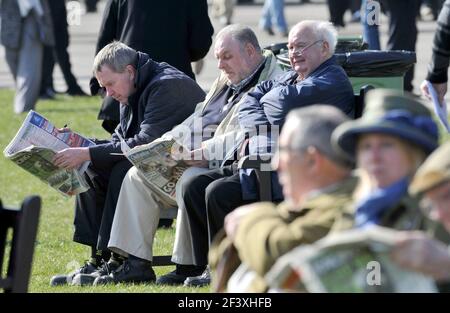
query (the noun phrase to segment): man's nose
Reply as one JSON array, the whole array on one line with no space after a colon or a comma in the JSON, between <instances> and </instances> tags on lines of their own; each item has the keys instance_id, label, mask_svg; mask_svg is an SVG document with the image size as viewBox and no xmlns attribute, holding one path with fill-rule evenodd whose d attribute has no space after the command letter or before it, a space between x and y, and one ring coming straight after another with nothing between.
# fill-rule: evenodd
<instances>
[{"instance_id":1,"label":"man's nose","mask_svg":"<svg viewBox=\"0 0 450 313\"><path fill-rule=\"evenodd\" d=\"M224 67L224 62L223 61L219 59L218 62L218 69L223 69Z\"/></svg>"}]
</instances>

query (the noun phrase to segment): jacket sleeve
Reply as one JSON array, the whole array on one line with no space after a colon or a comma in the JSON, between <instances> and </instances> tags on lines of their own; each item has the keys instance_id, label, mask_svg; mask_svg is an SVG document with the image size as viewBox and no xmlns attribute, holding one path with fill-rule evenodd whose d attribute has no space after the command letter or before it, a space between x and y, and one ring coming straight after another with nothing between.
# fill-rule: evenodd
<instances>
[{"instance_id":1,"label":"jacket sleeve","mask_svg":"<svg viewBox=\"0 0 450 313\"><path fill-rule=\"evenodd\" d=\"M189 33L188 44L191 62L197 61L205 57L209 50L212 43L212 37L214 30L208 15L208 6L206 0L188 0L188 27Z\"/></svg>"},{"instance_id":2,"label":"jacket sleeve","mask_svg":"<svg viewBox=\"0 0 450 313\"><path fill-rule=\"evenodd\" d=\"M295 247L301 244L310 244L323 237L328 233L335 218L336 212L335 210L322 211L321 214L314 214L309 210L306 214L294 213L289 218L287 214L280 214L280 211L272 204L266 203L262 204L260 203L249 215L244 217L239 226L235 240L235 245L239 252L240 259L259 274L264 275L268 271L278 258L291 250Z\"/></svg>"},{"instance_id":3,"label":"jacket sleeve","mask_svg":"<svg viewBox=\"0 0 450 313\"><path fill-rule=\"evenodd\" d=\"M446 0L441 11L439 15L438 22L438 26L434 37L433 48L433 53L431 62L429 66L428 71L427 80L433 83L443 83L447 82L448 78L447 73L449 65L450 57L450 0Z\"/></svg>"},{"instance_id":4,"label":"jacket sleeve","mask_svg":"<svg viewBox=\"0 0 450 313\"><path fill-rule=\"evenodd\" d=\"M272 89L273 85L273 81L263 81L256 86L253 91L250 92L246 95L244 100L240 107L239 114L239 123L241 127L244 131L252 131L254 126L263 125L270 125L263 106L260 101L263 96Z\"/></svg>"},{"instance_id":5,"label":"jacket sleeve","mask_svg":"<svg viewBox=\"0 0 450 313\"><path fill-rule=\"evenodd\" d=\"M154 84L146 99L146 101L143 119L140 125L140 131L133 137L126 140L128 145L132 147L148 143L158 138L171 129L185 120L194 110L196 104L203 99L204 95L200 88L190 91L183 81L178 80L162 80Z\"/></svg>"}]
</instances>

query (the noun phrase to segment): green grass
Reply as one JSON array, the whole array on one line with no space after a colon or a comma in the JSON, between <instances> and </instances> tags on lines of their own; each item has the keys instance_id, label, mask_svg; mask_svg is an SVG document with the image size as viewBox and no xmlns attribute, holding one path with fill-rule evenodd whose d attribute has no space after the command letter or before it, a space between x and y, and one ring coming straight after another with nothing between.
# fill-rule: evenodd
<instances>
[{"instance_id":1,"label":"green grass","mask_svg":"<svg viewBox=\"0 0 450 313\"><path fill-rule=\"evenodd\" d=\"M115 286L89 287L50 287L49 282L52 275L65 273L72 270L76 264L81 264L89 258L89 248L76 243L72 242L73 230L74 198L66 198L49 187L2 156L0 162L0 198L5 206L18 207L25 197L32 194L40 195L42 199L42 208L29 290L31 292L158 292L162 293L175 292L207 292L209 288L163 287L152 285L132 285L120 284ZM56 101L39 101L35 110L44 115L58 127L68 124L71 129L89 137L108 138L108 134L100 127L101 122L96 119L101 99L92 97L74 97L58 95ZM26 114L16 115L12 111L13 91L2 89L0 93L0 103L2 115L0 126L0 147L2 151L14 136L25 118ZM175 231L173 227L167 230L158 230L155 242L154 255L171 254ZM159 276L171 271L174 267L155 267L155 273Z\"/></svg>"}]
</instances>

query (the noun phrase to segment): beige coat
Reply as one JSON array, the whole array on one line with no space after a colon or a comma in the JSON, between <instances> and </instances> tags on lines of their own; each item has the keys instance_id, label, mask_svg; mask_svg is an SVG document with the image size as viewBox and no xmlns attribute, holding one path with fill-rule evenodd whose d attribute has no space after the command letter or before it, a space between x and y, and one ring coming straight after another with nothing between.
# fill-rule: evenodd
<instances>
[{"instance_id":1,"label":"beige coat","mask_svg":"<svg viewBox=\"0 0 450 313\"><path fill-rule=\"evenodd\" d=\"M236 104L235 104L218 126L212 138L202 142L202 147L204 148L206 157L211 160L210 155L211 151L215 151L214 154L216 160L225 160L229 151L230 146L237 146L243 141L244 137L239 125L238 116L239 108L245 97L245 96ZM190 125L195 118L199 118L210 102L226 85L228 81L222 73L214 82L204 101L198 104L193 114L184 121L181 125L183 126ZM265 49L264 53L265 59L266 57L264 68L259 77L258 83L265 80L270 80L283 73L282 69L278 64L275 57L271 51ZM174 128L174 130L165 135L176 133L177 128ZM219 156L217 151L223 151Z\"/></svg>"}]
</instances>

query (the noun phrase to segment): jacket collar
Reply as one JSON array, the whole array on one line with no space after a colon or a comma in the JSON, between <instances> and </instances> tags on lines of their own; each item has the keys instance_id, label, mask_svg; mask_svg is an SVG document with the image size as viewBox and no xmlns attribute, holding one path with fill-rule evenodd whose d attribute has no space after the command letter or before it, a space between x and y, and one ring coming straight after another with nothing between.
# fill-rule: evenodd
<instances>
[{"instance_id":1,"label":"jacket collar","mask_svg":"<svg viewBox=\"0 0 450 313\"><path fill-rule=\"evenodd\" d=\"M148 54L140 52L137 52L137 58L135 63L136 73L134 82L134 86L136 90L134 94L130 95L128 103L133 103L134 100L139 97L142 91L146 87L148 83L156 74L157 63L150 58Z\"/></svg>"},{"instance_id":2,"label":"jacket collar","mask_svg":"<svg viewBox=\"0 0 450 313\"><path fill-rule=\"evenodd\" d=\"M303 81L311 77L314 77L322 73L322 71L330 66L338 64L337 63L336 58L334 55L322 63L314 70L307 76L301 81ZM296 77L296 81L297 80L299 76L297 73Z\"/></svg>"}]
</instances>

